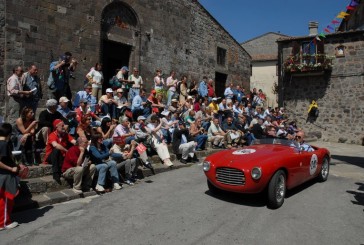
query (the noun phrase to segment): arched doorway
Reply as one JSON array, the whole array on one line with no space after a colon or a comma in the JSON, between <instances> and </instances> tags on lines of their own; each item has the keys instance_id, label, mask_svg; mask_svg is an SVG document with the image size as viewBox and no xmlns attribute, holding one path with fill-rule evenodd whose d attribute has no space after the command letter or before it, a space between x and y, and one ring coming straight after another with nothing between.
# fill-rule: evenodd
<instances>
[{"instance_id":1,"label":"arched doorway","mask_svg":"<svg viewBox=\"0 0 364 245\"><path fill-rule=\"evenodd\" d=\"M140 27L137 15L131 7L122 1L114 1L105 7L102 13L101 24L101 36L100 59L103 64L104 82L105 85L103 89L108 88L108 82L111 77L115 75L117 71L123 66L135 66L139 67L140 59L139 51L140 35Z\"/></svg>"}]
</instances>

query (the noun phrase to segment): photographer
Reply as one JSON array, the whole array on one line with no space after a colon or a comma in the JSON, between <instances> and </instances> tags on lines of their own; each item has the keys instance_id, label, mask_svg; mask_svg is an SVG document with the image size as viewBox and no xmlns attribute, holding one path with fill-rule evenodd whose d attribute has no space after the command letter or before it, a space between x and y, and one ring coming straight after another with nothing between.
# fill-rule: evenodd
<instances>
[{"instance_id":1,"label":"photographer","mask_svg":"<svg viewBox=\"0 0 364 245\"><path fill-rule=\"evenodd\" d=\"M202 126L202 120L201 118L197 118L193 123L191 123L189 131L190 131L190 135L195 139L193 140L197 142L196 151L201 151L205 149L205 145L208 139L207 132Z\"/></svg>"},{"instance_id":2,"label":"photographer","mask_svg":"<svg viewBox=\"0 0 364 245\"><path fill-rule=\"evenodd\" d=\"M61 98L59 97L66 96L70 101L72 96L72 95L69 84L69 80L76 68L78 63L77 60L72 58L72 54L69 52L65 52L65 54L60 56L58 61L55 61L50 64L50 72L52 73L52 77L54 81L55 88L52 90L53 96L57 101Z\"/></svg>"}]
</instances>

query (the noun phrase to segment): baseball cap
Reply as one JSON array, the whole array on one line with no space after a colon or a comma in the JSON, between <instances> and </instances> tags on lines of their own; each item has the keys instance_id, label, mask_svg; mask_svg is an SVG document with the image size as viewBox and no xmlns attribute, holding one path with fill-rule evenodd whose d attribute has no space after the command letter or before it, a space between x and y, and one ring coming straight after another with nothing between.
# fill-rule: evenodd
<instances>
[{"instance_id":1,"label":"baseball cap","mask_svg":"<svg viewBox=\"0 0 364 245\"><path fill-rule=\"evenodd\" d=\"M193 99L193 97L192 96L188 96L187 99Z\"/></svg>"},{"instance_id":2,"label":"baseball cap","mask_svg":"<svg viewBox=\"0 0 364 245\"><path fill-rule=\"evenodd\" d=\"M211 99L214 101L216 101L219 100L215 97Z\"/></svg>"},{"instance_id":3,"label":"baseball cap","mask_svg":"<svg viewBox=\"0 0 364 245\"><path fill-rule=\"evenodd\" d=\"M56 128L58 124L63 122L63 121L59 119L55 119L52 124L54 128Z\"/></svg>"},{"instance_id":4,"label":"baseball cap","mask_svg":"<svg viewBox=\"0 0 364 245\"><path fill-rule=\"evenodd\" d=\"M129 71L128 67L126 66L124 66L120 69L127 71Z\"/></svg>"},{"instance_id":5,"label":"baseball cap","mask_svg":"<svg viewBox=\"0 0 364 245\"><path fill-rule=\"evenodd\" d=\"M152 94L156 94L156 90L152 90L151 92Z\"/></svg>"},{"instance_id":6,"label":"baseball cap","mask_svg":"<svg viewBox=\"0 0 364 245\"><path fill-rule=\"evenodd\" d=\"M176 99L172 99L171 102L178 102L178 100Z\"/></svg>"},{"instance_id":7,"label":"baseball cap","mask_svg":"<svg viewBox=\"0 0 364 245\"><path fill-rule=\"evenodd\" d=\"M69 99L68 98L63 96L63 98L62 96L59 100L59 103L64 102L69 102Z\"/></svg>"},{"instance_id":8,"label":"baseball cap","mask_svg":"<svg viewBox=\"0 0 364 245\"><path fill-rule=\"evenodd\" d=\"M107 88L106 91L106 93L113 93L113 90L111 88Z\"/></svg>"},{"instance_id":9,"label":"baseball cap","mask_svg":"<svg viewBox=\"0 0 364 245\"><path fill-rule=\"evenodd\" d=\"M141 120L145 120L147 119L143 116L139 116L137 119L137 121Z\"/></svg>"}]
</instances>

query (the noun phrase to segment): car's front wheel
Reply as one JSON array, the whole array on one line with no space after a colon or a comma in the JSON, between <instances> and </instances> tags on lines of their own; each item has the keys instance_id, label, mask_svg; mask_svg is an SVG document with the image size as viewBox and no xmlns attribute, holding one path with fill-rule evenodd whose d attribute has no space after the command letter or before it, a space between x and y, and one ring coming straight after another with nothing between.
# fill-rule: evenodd
<instances>
[{"instance_id":1,"label":"car's front wheel","mask_svg":"<svg viewBox=\"0 0 364 245\"><path fill-rule=\"evenodd\" d=\"M216 195L221 194L222 191L216 187L208 180L207 179L207 184L210 192L212 195Z\"/></svg>"},{"instance_id":2,"label":"car's front wheel","mask_svg":"<svg viewBox=\"0 0 364 245\"><path fill-rule=\"evenodd\" d=\"M275 209L280 207L283 205L286 192L286 176L284 171L280 170L274 174L269 183L268 188L268 207Z\"/></svg>"},{"instance_id":3,"label":"car's front wheel","mask_svg":"<svg viewBox=\"0 0 364 245\"><path fill-rule=\"evenodd\" d=\"M321 182L323 182L327 180L329 175L329 158L326 156L323 160L322 167L321 165L321 170L318 176L318 180Z\"/></svg>"}]
</instances>

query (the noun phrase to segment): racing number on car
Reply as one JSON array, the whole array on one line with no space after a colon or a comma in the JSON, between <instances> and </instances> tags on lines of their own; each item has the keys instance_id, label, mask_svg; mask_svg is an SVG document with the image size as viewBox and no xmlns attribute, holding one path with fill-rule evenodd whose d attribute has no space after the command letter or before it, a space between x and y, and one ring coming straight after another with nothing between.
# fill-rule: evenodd
<instances>
[{"instance_id":1,"label":"racing number on car","mask_svg":"<svg viewBox=\"0 0 364 245\"><path fill-rule=\"evenodd\" d=\"M316 154L313 154L310 161L310 175L312 175L316 172L318 159Z\"/></svg>"}]
</instances>

